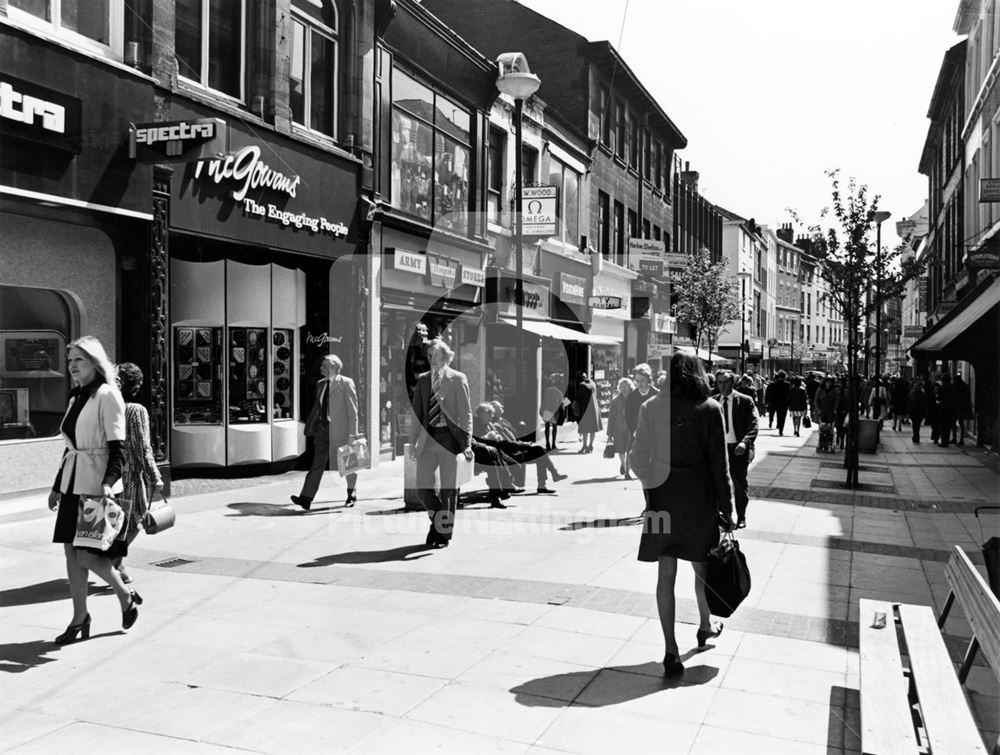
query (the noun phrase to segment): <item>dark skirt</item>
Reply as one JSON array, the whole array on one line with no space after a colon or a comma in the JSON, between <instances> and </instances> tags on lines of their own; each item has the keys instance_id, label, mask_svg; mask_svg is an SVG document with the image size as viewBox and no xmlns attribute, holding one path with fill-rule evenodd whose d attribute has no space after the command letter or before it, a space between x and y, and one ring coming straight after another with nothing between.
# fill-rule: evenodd
<instances>
[{"instance_id":1,"label":"dark skirt","mask_svg":"<svg viewBox=\"0 0 1000 755\"><path fill-rule=\"evenodd\" d=\"M708 551L719 544L718 510L710 501L714 501L714 491L707 469L702 473L693 475L672 473L662 485L646 492L648 504L645 515L638 556L639 561L655 562L662 556L670 556L678 559L695 562L705 561Z\"/></svg>"},{"instance_id":2,"label":"dark skirt","mask_svg":"<svg viewBox=\"0 0 1000 755\"><path fill-rule=\"evenodd\" d=\"M80 498L78 494L62 494L57 511L53 537L53 543L72 544L75 537ZM116 539L107 551L103 551L92 548L77 548L92 554L114 560L127 556L128 546L124 540ZM126 533L129 523L126 520L122 531Z\"/></svg>"}]
</instances>

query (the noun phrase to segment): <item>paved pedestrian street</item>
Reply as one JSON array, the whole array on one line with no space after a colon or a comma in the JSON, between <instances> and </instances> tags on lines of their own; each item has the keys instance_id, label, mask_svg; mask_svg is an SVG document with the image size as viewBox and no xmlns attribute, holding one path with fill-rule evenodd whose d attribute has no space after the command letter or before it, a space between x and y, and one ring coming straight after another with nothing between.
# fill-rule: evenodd
<instances>
[{"instance_id":1,"label":"paved pedestrian street","mask_svg":"<svg viewBox=\"0 0 1000 755\"><path fill-rule=\"evenodd\" d=\"M687 671L679 683L662 680L662 640L654 602L655 566L636 561L642 495L638 483L617 478L617 461L581 454L568 436L554 463L568 475L555 496L519 495L502 511L477 503L459 512L454 543L443 551L425 548L426 516L403 511L401 458L360 479L358 506L342 509L343 483L328 476L311 511L303 512L287 500L301 485L302 472L214 486L177 482L177 527L157 536L140 535L127 561L144 602L135 627L123 634L115 597L93 583L91 639L59 648L52 641L71 617L61 546L51 544L52 518L40 493L2 500L0 749L16 753L82 751L164 753L267 752L604 753L618 751L688 753L852 753L860 750L858 607L861 597L927 604L938 614L948 593L943 571L952 544L961 545L981 568L980 539L972 510L1000 499L997 467L980 449L913 446L907 434L883 430L880 453L862 455L864 490L845 492L839 454L815 454L816 430L784 438L763 426L752 471L748 528L737 533L753 574L753 592L705 652L694 652L697 616L690 568L682 564L678 578L678 638ZM1000 730L1000 694L993 674L980 659L968 679L969 698L988 749ZM949 647L959 660L967 628L959 611L947 625ZM987 537L999 533L1000 518L984 519Z\"/></svg>"}]
</instances>

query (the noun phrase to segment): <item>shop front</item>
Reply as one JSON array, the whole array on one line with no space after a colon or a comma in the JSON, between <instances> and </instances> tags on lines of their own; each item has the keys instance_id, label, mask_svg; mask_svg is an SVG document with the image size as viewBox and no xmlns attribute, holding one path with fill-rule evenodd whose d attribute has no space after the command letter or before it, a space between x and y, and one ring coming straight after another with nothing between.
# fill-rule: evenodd
<instances>
[{"instance_id":1,"label":"shop front","mask_svg":"<svg viewBox=\"0 0 1000 755\"><path fill-rule=\"evenodd\" d=\"M650 331L647 346L647 355L646 360L655 375L660 370L669 370L669 363L673 353L673 338L677 332L677 325L676 318L671 317L665 312L653 312L650 318Z\"/></svg>"},{"instance_id":2,"label":"shop front","mask_svg":"<svg viewBox=\"0 0 1000 755\"><path fill-rule=\"evenodd\" d=\"M148 366L130 352L126 345L139 335L148 337L148 321L139 304L145 289L141 275L150 222L151 171L134 166L119 149L131 119L153 111L153 91L147 80L130 72L111 70L88 58L39 40L8 26L0 31L0 332L0 494L50 486L64 446L58 431L71 385L66 366L66 345L83 335L94 335L101 341L113 361L136 360L145 371Z\"/></svg>"},{"instance_id":3,"label":"shop front","mask_svg":"<svg viewBox=\"0 0 1000 755\"><path fill-rule=\"evenodd\" d=\"M481 335L485 285L484 250L469 248L437 239L428 249L428 240L386 226L381 231L382 249L380 308L381 317L378 388L379 408L380 449L395 455L401 454L408 439L412 418L411 399L417 376L430 369L425 342L442 337L456 353L451 366L467 375L473 404L482 400L484 385L490 383L490 371L483 369L486 348Z\"/></svg>"},{"instance_id":4,"label":"shop front","mask_svg":"<svg viewBox=\"0 0 1000 755\"><path fill-rule=\"evenodd\" d=\"M588 257L572 251L556 250L545 247L541 259L543 273L551 282L551 294L550 309L552 322L568 331L558 338L547 338L543 340L541 370L543 386L551 380L572 399L581 373L591 371L591 346L589 332L591 328L591 312L588 302L592 291L593 275L591 262Z\"/></svg>"},{"instance_id":5,"label":"shop front","mask_svg":"<svg viewBox=\"0 0 1000 755\"><path fill-rule=\"evenodd\" d=\"M592 314L590 335L605 339L605 343L593 346L591 355L592 365L591 370L598 388L598 399L602 412L607 412L616 384L636 363L637 328L631 324L632 286L638 274L625 268L605 263L598 274L594 276L592 292L589 302ZM627 335L632 329L631 338L626 342Z\"/></svg>"},{"instance_id":6,"label":"shop front","mask_svg":"<svg viewBox=\"0 0 1000 755\"><path fill-rule=\"evenodd\" d=\"M334 352L344 361L344 374L353 377L361 394L365 383L358 370L365 345L350 314L366 307L353 287L351 228L358 196L358 171L354 161L272 135L265 136L239 123L217 121L228 137L226 153L175 162L169 184L170 314L169 332L171 457L174 469L290 465L306 450L302 424L311 405L321 357ZM181 124L209 119L212 112L176 102L171 115Z\"/></svg>"}]
</instances>

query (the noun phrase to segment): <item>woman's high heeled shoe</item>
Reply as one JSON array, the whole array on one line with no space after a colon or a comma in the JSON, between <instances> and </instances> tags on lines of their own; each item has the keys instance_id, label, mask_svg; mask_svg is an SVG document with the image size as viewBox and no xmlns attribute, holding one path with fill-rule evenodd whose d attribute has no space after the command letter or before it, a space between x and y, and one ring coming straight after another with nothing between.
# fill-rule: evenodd
<instances>
[{"instance_id":1,"label":"woman's high heeled shoe","mask_svg":"<svg viewBox=\"0 0 1000 755\"><path fill-rule=\"evenodd\" d=\"M83 621L78 624L70 624L64 632L55 638L55 644L62 645L69 644L77 641L78 637L83 640L89 639L91 623L91 617L88 613Z\"/></svg>"},{"instance_id":2,"label":"woman's high heeled shoe","mask_svg":"<svg viewBox=\"0 0 1000 755\"><path fill-rule=\"evenodd\" d=\"M696 637L697 641L697 645L699 648L704 647L709 639L717 637L722 634L723 627L723 623L720 622L710 625L710 629L706 630L698 629Z\"/></svg>"},{"instance_id":3,"label":"woman's high heeled shoe","mask_svg":"<svg viewBox=\"0 0 1000 755\"><path fill-rule=\"evenodd\" d=\"M685 668L677 655L667 653L663 659L664 677L669 678L675 678L683 675Z\"/></svg>"},{"instance_id":4,"label":"woman's high heeled shoe","mask_svg":"<svg viewBox=\"0 0 1000 755\"><path fill-rule=\"evenodd\" d=\"M131 593L131 598L133 602L137 605L142 605L143 599L140 594L133 590Z\"/></svg>"},{"instance_id":5,"label":"woman's high heeled shoe","mask_svg":"<svg viewBox=\"0 0 1000 755\"><path fill-rule=\"evenodd\" d=\"M134 592L130 601L129 607L122 612L123 619L122 622L122 627L126 630L131 628L135 623L138 617L138 602L136 599Z\"/></svg>"}]
</instances>

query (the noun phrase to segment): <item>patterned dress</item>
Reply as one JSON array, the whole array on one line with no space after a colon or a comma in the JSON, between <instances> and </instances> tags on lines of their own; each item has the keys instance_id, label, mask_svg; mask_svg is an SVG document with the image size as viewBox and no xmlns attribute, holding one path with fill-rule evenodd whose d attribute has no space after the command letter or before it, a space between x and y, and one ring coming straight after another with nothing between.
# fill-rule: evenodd
<instances>
[{"instance_id":1,"label":"patterned dress","mask_svg":"<svg viewBox=\"0 0 1000 755\"><path fill-rule=\"evenodd\" d=\"M141 404L129 402L125 406L126 431L125 452L122 480L124 488L122 497L133 502L126 530L130 536L139 529L143 517L148 509L154 485L160 484L162 480L153 455L150 440L149 420L147 410Z\"/></svg>"}]
</instances>

